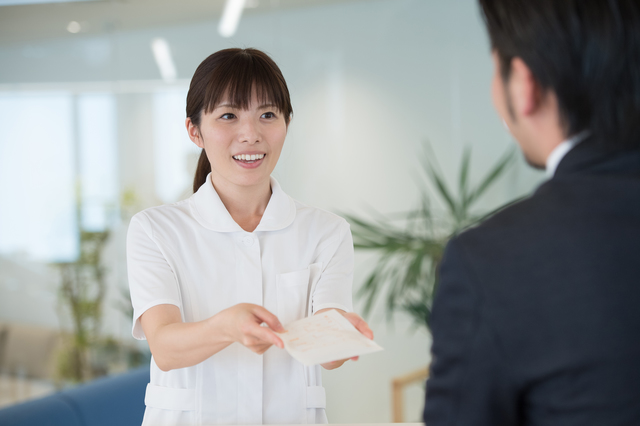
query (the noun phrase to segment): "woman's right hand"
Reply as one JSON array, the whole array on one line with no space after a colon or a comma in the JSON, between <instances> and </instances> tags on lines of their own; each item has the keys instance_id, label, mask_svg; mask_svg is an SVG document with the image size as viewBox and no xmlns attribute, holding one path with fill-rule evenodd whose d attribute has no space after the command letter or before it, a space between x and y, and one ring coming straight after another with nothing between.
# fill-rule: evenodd
<instances>
[{"instance_id":1,"label":"woman's right hand","mask_svg":"<svg viewBox=\"0 0 640 426\"><path fill-rule=\"evenodd\" d=\"M285 332L285 330L276 316L263 307L255 304L242 303L233 306L222 311L216 316L220 323L228 338L234 342L238 342L245 346L257 354L264 354L273 344L282 349L284 345L282 341L274 332ZM266 326L262 326L263 322Z\"/></svg>"},{"instance_id":2,"label":"woman's right hand","mask_svg":"<svg viewBox=\"0 0 640 426\"><path fill-rule=\"evenodd\" d=\"M283 342L274 332L285 332L277 317L261 306L250 304L238 304L202 321L194 322L182 322L180 309L176 305L162 304L148 309L140 318L141 324L156 363L161 370L166 371L196 365L237 341L258 354L262 354L273 345L283 348ZM266 322L267 328L260 325Z\"/></svg>"}]
</instances>

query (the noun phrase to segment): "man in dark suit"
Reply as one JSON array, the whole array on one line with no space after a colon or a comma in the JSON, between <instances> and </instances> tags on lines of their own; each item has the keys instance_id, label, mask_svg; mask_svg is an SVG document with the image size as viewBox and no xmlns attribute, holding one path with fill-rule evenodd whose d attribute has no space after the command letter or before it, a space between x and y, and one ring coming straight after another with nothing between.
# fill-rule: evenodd
<instances>
[{"instance_id":1,"label":"man in dark suit","mask_svg":"<svg viewBox=\"0 0 640 426\"><path fill-rule=\"evenodd\" d=\"M427 383L424 417L427 426L580 425L640 425L640 0L479 0L491 39L495 69L492 92L495 107L532 166L546 168L550 178L531 197L498 213L485 222L451 240L445 252L431 320L433 337L431 375Z\"/></svg>"}]
</instances>

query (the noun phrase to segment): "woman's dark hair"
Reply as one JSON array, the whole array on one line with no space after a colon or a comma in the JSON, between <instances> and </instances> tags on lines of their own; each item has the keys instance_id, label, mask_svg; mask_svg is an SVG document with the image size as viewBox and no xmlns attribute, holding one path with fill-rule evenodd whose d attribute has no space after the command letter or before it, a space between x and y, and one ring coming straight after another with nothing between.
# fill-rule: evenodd
<instances>
[{"instance_id":1,"label":"woman's dark hair","mask_svg":"<svg viewBox=\"0 0 640 426\"><path fill-rule=\"evenodd\" d=\"M493 48L497 52L504 81L508 81L512 58L519 57L524 61L543 88L552 90L557 96L560 112L560 117L567 137L588 129L594 141L612 149L640 148L640 2L636 0L479 0Z\"/></svg>"},{"instance_id":2,"label":"woman's dark hair","mask_svg":"<svg viewBox=\"0 0 640 426\"><path fill-rule=\"evenodd\" d=\"M255 88L259 101L275 105L283 116L287 125L290 120L293 112L288 89L284 78L279 68L269 56L260 50L250 48L244 49L232 48L218 51L206 58L197 68L192 78L187 96L186 109L186 114L196 126L200 126L202 113L208 113L214 110L225 99L242 109L248 108L251 101L252 89ZM199 158L193 184L193 191L196 192L201 185L205 183L207 175L211 172L211 166L203 148Z\"/></svg>"}]
</instances>

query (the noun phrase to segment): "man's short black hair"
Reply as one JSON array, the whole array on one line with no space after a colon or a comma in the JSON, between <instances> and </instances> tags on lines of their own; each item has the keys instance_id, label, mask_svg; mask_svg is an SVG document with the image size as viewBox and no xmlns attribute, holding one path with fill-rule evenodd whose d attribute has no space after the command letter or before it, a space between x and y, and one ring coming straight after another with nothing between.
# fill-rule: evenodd
<instances>
[{"instance_id":1,"label":"man's short black hair","mask_svg":"<svg viewBox=\"0 0 640 426\"><path fill-rule=\"evenodd\" d=\"M500 59L501 75L508 81L511 62L514 57L519 57L526 63L541 86L554 92L559 102L560 118L568 137L588 129L594 139L611 148L640 148L640 0L479 0L492 44Z\"/></svg>"}]
</instances>

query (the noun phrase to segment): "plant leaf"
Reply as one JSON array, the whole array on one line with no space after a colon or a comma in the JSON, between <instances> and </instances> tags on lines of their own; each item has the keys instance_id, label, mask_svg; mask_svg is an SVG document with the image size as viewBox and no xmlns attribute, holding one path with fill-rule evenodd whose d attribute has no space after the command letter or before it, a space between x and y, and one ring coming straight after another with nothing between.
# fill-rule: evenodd
<instances>
[{"instance_id":1,"label":"plant leaf","mask_svg":"<svg viewBox=\"0 0 640 426\"><path fill-rule=\"evenodd\" d=\"M472 193L469 194L468 204L470 205L478 199L492 184L496 179L502 175L507 166L513 164L515 157L515 149L510 149L487 174L481 182Z\"/></svg>"},{"instance_id":2,"label":"plant leaf","mask_svg":"<svg viewBox=\"0 0 640 426\"><path fill-rule=\"evenodd\" d=\"M471 151L470 147L466 147L463 152L463 156L461 165L460 169L459 182L459 194L463 210L467 203L467 189L468 175L470 167L470 161Z\"/></svg>"},{"instance_id":3,"label":"plant leaf","mask_svg":"<svg viewBox=\"0 0 640 426\"><path fill-rule=\"evenodd\" d=\"M371 211L371 220L343 214L351 224L355 249L378 251L380 255L375 266L357 293L358 297L364 298L364 316L370 315L378 300L383 299L387 320L391 319L394 312L400 310L410 315L418 326L429 325L432 302L439 283L438 267L441 261L446 243L455 234L500 210L496 209L487 215L472 215L469 209L504 172L514 159L515 150L511 150L500 158L472 192L470 189L471 148L464 148L458 179L459 191L457 199L448 187L434 155L424 160L427 186L420 189L420 206L406 213L395 213L391 215L382 215L375 211ZM431 209L431 198L427 190L444 201L445 211Z\"/></svg>"},{"instance_id":4,"label":"plant leaf","mask_svg":"<svg viewBox=\"0 0 640 426\"><path fill-rule=\"evenodd\" d=\"M449 208L451 213L457 218L458 209L454 200L442 177L433 169L428 169L428 175L438 191L438 193L443 200L445 201Z\"/></svg>"}]
</instances>

